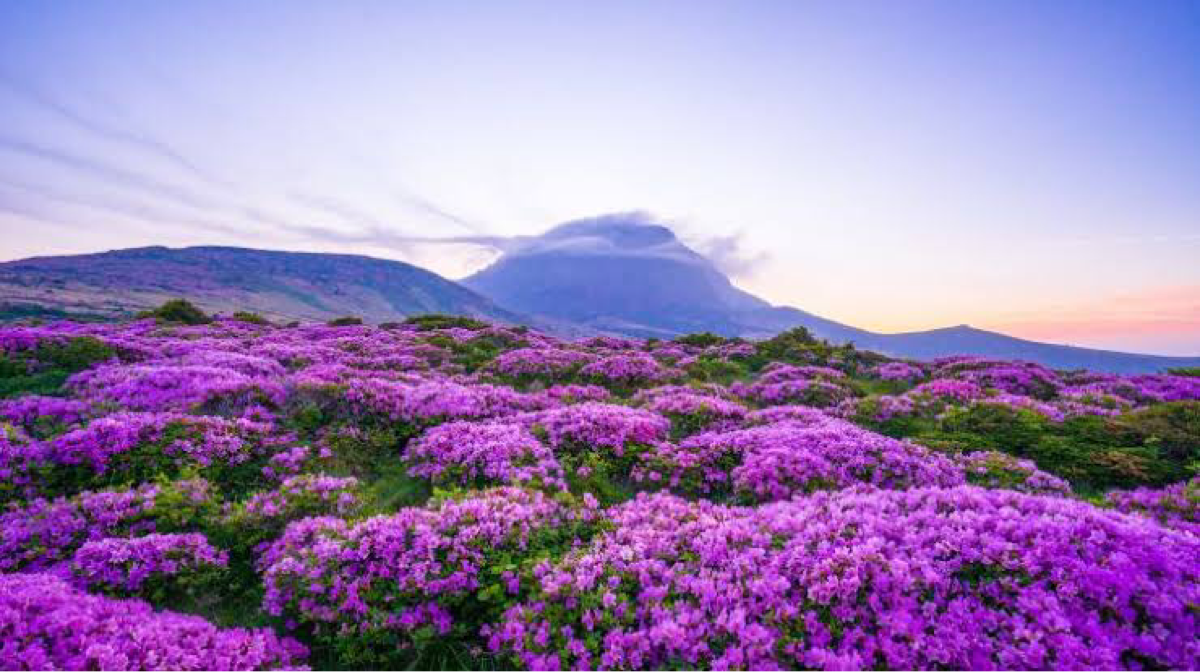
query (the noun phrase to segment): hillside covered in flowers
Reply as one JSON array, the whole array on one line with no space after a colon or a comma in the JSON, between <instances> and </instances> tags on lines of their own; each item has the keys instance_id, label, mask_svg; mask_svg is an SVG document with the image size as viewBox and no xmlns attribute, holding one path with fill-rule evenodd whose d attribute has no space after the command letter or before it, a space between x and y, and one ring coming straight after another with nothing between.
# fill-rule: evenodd
<instances>
[{"instance_id":1,"label":"hillside covered in flowers","mask_svg":"<svg viewBox=\"0 0 1200 672\"><path fill-rule=\"evenodd\" d=\"M213 320L179 302L142 319L118 324L63 323L0 327L0 663L3 669L529 668L534 669L987 669L1200 668L1200 378L1193 371L1129 377L967 357L905 362L814 339L801 328L759 342L696 334L669 341L596 338L574 341L463 318L426 315L374 328L348 318L325 325L273 325L250 313Z\"/></svg>"}]
</instances>

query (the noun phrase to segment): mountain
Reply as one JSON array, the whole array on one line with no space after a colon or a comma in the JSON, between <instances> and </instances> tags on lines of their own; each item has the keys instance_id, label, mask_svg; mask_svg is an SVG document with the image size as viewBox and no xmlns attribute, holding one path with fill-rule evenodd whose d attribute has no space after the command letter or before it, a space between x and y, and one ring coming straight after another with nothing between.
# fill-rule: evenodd
<instances>
[{"instance_id":1,"label":"mountain","mask_svg":"<svg viewBox=\"0 0 1200 672\"><path fill-rule=\"evenodd\" d=\"M411 314L433 312L468 315L502 322L527 324L559 335L578 336L599 333L665 338L702 331L757 338L802 325L822 338L900 357L923 359L962 354L1037 361L1058 368L1082 368L1127 373L1200 366L1200 358L1162 357L1039 343L963 326L912 333L882 334L860 329L790 307L775 306L735 287L709 259L686 246L667 228L636 212L568 222L538 236L521 239L493 264L458 284L410 264L355 255L284 252L228 247L149 247L72 256L44 257L0 263L0 315L123 317L177 297L186 297L210 312L253 311L275 320L322 320L352 314L373 322L396 320Z\"/></svg>"},{"instance_id":2,"label":"mountain","mask_svg":"<svg viewBox=\"0 0 1200 672\"><path fill-rule=\"evenodd\" d=\"M353 314L374 322L393 320L417 313L437 312L467 315L504 322L517 322L521 317L464 287L411 264L353 255L268 251L229 247L194 247L184 248L148 247L72 256L43 257L0 263L0 304L15 315L36 306L38 310L83 315L118 317L157 305L170 298L186 297L209 312L253 311L273 319L323 320Z\"/></svg>"},{"instance_id":3,"label":"mountain","mask_svg":"<svg viewBox=\"0 0 1200 672\"><path fill-rule=\"evenodd\" d=\"M505 253L495 263L462 281L467 286L513 310L565 320L601 331L613 331L632 335L668 337L699 330L741 335L753 326L741 317L772 309L770 304L735 287L706 258L683 245L667 227L647 222L642 216L636 214L607 216L565 223Z\"/></svg>"},{"instance_id":4,"label":"mountain","mask_svg":"<svg viewBox=\"0 0 1200 672\"><path fill-rule=\"evenodd\" d=\"M1156 371L1174 367L1200 366L1200 357L1161 357L1041 343L963 326L912 333L882 334L853 327L790 307L776 306L739 289L707 258L688 248L667 228L638 213L611 215L569 222L522 242L486 268L462 281L466 286L517 312L549 317L596 330L645 337L671 337L685 333L702 331L761 338L800 325L835 343L853 342L859 347L899 357L926 359L961 354L1036 361L1057 368L1082 368L1127 373Z\"/></svg>"}]
</instances>

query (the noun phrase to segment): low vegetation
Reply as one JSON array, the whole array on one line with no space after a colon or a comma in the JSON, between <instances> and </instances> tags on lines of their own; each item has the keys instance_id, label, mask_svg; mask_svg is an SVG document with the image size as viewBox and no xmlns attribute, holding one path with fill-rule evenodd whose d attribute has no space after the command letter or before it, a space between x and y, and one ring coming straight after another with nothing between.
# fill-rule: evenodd
<instances>
[{"instance_id":1,"label":"low vegetation","mask_svg":"<svg viewBox=\"0 0 1200 672\"><path fill-rule=\"evenodd\" d=\"M0 326L0 625L3 667L453 669L1088 668L1195 668L1200 665L1200 519L1200 379L1183 372L1129 377L965 356L918 363L826 343L799 328L759 342L699 333L668 341L597 337L574 341L462 317L426 315L375 328L349 317L317 325L277 326L249 312L211 319L186 301L171 302L128 323Z\"/></svg>"}]
</instances>

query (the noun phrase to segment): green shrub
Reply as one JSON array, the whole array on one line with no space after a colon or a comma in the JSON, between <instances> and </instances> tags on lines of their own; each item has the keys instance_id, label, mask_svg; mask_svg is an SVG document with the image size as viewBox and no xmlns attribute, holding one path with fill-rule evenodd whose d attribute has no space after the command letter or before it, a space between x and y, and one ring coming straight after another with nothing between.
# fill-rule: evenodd
<instances>
[{"instance_id":1,"label":"green shrub","mask_svg":"<svg viewBox=\"0 0 1200 672\"><path fill-rule=\"evenodd\" d=\"M414 326L421 331L451 328L460 328L474 330L482 330L491 326L485 322L470 317L439 314L412 315L404 320L404 324Z\"/></svg>"},{"instance_id":2,"label":"green shrub","mask_svg":"<svg viewBox=\"0 0 1200 672\"><path fill-rule=\"evenodd\" d=\"M62 386L70 375L86 369L98 363L110 360L117 356L116 350L101 340L90 336L79 336L60 341L44 340L33 350L0 357L0 399L31 394L50 396L61 394Z\"/></svg>"},{"instance_id":3,"label":"green shrub","mask_svg":"<svg viewBox=\"0 0 1200 672\"><path fill-rule=\"evenodd\" d=\"M947 439L959 439L964 449L994 449L1025 458L1029 451L1049 429L1050 421L1032 411L999 404L978 404L964 408L955 408L945 414L941 424L941 432Z\"/></svg>"},{"instance_id":4,"label":"green shrub","mask_svg":"<svg viewBox=\"0 0 1200 672\"><path fill-rule=\"evenodd\" d=\"M271 324L267 319L257 313L245 311L238 311L233 313L232 319L243 322L263 326Z\"/></svg>"},{"instance_id":5,"label":"green shrub","mask_svg":"<svg viewBox=\"0 0 1200 672\"><path fill-rule=\"evenodd\" d=\"M1028 409L1016 409L1000 404L983 404L949 410L939 421L909 422L886 422L878 429L890 435L915 438L926 445L949 453L989 449L1032 460L1043 470L1068 480L1077 491L1088 492L1111 488L1131 488L1160 485L1185 479L1196 472L1200 431L1200 402L1176 402L1152 407L1118 417L1080 416L1056 423Z\"/></svg>"},{"instance_id":6,"label":"green shrub","mask_svg":"<svg viewBox=\"0 0 1200 672\"><path fill-rule=\"evenodd\" d=\"M748 369L744 364L737 362L708 357L700 357L686 367L687 376L697 381L727 384L733 381L747 377L749 373Z\"/></svg>"},{"instance_id":7,"label":"green shrub","mask_svg":"<svg viewBox=\"0 0 1200 672\"><path fill-rule=\"evenodd\" d=\"M153 318L160 322L190 325L197 325L210 323L212 319L192 303L183 298L170 300L155 309L138 313L137 318Z\"/></svg>"},{"instance_id":8,"label":"green shrub","mask_svg":"<svg viewBox=\"0 0 1200 672\"><path fill-rule=\"evenodd\" d=\"M1178 401L1159 404L1118 416L1111 421L1119 431L1132 433L1140 445L1157 448L1162 459L1171 463L1178 471L1180 479L1188 477L1200 469L1200 401Z\"/></svg>"},{"instance_id":9,"label":"green shrub","mask_svg":"<svg viewBox=\"0 0 1200 672\"><path fill-rule=\"evenodd\" d=\"M327 326L337 327L348 326L355 326L362 325L363 321L361 318L352 316L345 316L332 319L327 322Z\"/></svg>"},{"instance_id":10,"label":"green shrub","mask_svg":"<svg viewBox=\"0 0 1200 672\"><path fill-rule=\"evenodd\" d=\"M729 338L709 332L702 332L688 334L675 338L674 342L684 345L688 345L698 347L710 347L733 342L740 342L740 339Z\"/></svg>"}]
</instances>

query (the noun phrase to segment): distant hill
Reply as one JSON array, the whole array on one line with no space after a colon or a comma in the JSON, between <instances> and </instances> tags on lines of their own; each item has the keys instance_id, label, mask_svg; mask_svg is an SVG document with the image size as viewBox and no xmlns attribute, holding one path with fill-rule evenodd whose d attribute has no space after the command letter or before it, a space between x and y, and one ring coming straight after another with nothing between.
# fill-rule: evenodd
<instances>
[{"instance_id":1,"label":"distant hill","mask_svg":"<svg viewBox=\"0 0 1200 672\"><path fill-rule=\"evenodd\" d=\"M1200 357L1161 357L1039 343L963 326L900 334L881 334L852 327L792 307L776 306L737 288L709 260L681 243L671 230L637 215L615 215L565 223L501 256L495 263L459 284L407 263L353 255L266 251L232 247L140 248L72 256L44 257L0 263L0 316L112 318L126 316L176 297L188 298L209 312L253 311L275 320L323 320L351 314L375 323L431 312L474 316L502 322L527 324L558 335L579 336L600 333L666 338L699 331L762 338L801 325L823 338L899 357L926 359L963 353L1035 361L1058 368L1082 368L1127 373L1200 366Z\"/></svg>"},{"instance_id":2,"label":"distant hill","mask_svg":"<svg viewBox=\"0 0 1200 672\"><path fill-rule=\"evenodd\" d=\"M555 318L602 331L669 338L684 333L702 331L761 338L800 325L821 337L836 343L854 342L859 347L895 356L922 359L961 354L1036 361L1057 368L1082 368L1125 373L1148 372L1169 368L1200 365L1200 358L1162 357L1039 343L963 326L913 333L881 334L845 325L795 308L775 306L735 287L708 259L687 247L667 228L636 214L606 216L565 223L505 254L488 267L462 281L467 286L515 311Z\"/></svg>"},{"instance_id":3,"label":"distant hill","mask_svg":"<svg viewBox=\"0 0 1200 672\"><path fill-rule=\"evenodd\" d=\"M194 247L184 248L148 247L82 255L34 258L0 264L0 305L5 312L118 317L160 304L166 299L185 296L209 312L253 311L274 319L323 320L353 314L374 322L394 320L411 314L437 312L467 315L505 322L519 322L520 317L465 287L408 263L351 255L267 251L229 247Z\"/></svg>"}]
</instances>

